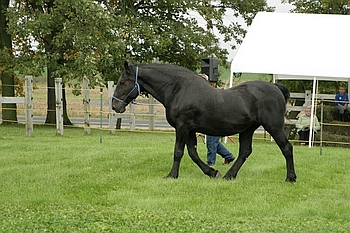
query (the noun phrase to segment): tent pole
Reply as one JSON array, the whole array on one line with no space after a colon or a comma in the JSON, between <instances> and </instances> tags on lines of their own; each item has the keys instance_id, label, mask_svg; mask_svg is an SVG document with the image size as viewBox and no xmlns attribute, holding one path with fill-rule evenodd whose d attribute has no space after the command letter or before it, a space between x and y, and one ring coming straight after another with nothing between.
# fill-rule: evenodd
<instances>
[{"instance_id":1,"label":"tent pole","mask_svg":"<svg viewBox=\"0 0 350 233\"><path fill-rule=\"evenodd\" d=\"M229 86L229 88L231 88L233 84L233 73L232 69L233 59L231 62L230 71Z\"/></svg>"},{"instance_id":2,"label":"tent pole","mask_svg":"<svg viewBox=\"0 0 350 233\"><path fill-rule=\"evenodd\" d=\"M311 114L310 125L309 130L310 128L309 141L309 148L311 148L311 142L313 134L312 132L313 132L314 113L315 100L316 84L316 79L317 81L316 77L314 77L313 84L312 100L311 107Z\"/></svg>"},{"instance_id":3,"label":"tent pole","mask_svg":"<svg viewBox=\"0 0 350 233\"><path fill-rule=\"evenodd\" d=\"M273 81L272 79L273 83L276 83L277 78L277 74L273 74Z\"/></svg>"},{"instance_id":4,"label":"tent pole","mask_svg":"<svg viewBox=\"0 0 350 233\"><path fill-rule=\"evenodd\" d=\"M348 80L348 89L347 87L348 93L348 97L350 93L349 86L350 88L350 77Z\"/></svg>"},{"instance_id":5,"label":"tent pole","mask_svg":"<svg viewBox=\"0 0 350 233\"><path fill-rule=\"evenodd\" d=\"M323 116L324 118L323 113L324 109L323 105L323 101L322 99L321 106L321 122L320 127L321 125L320 134L320 155L322 155L322 144L323 136L322 138L323 130Z\"/></svg>"}]
</instances>

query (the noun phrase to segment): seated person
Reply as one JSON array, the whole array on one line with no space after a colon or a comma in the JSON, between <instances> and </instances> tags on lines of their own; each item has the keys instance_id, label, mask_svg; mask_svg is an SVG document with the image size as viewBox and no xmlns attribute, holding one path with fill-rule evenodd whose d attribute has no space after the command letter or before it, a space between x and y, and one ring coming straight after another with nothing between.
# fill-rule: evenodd
<instances>
[{"instance_id":1,"label":"seated person","mask_svg":"<svg viewBox=\"0 0 350 233\"><path fill-rule=\"evenodd\" d=\"M303 141L307 141L309 140L310 130L311 112L311 107L309 106L305 108L305 113L300 116L296 124L297 131L299 135L299 140ZM313 129L316 134L317 129L318 130L320 130L320 125L317 116L314 115L313 122L314 124ZM305 146L305 142L301 142L300 144Z\"/></svg>"},{"instance_id":2,"label":"seated person","mask_svg":"<svg viewBox=\"0 0 350 233\"><path fill-rule=\"evenodd\" d=\"M335 104L338 111L340 115L340 119L343 123L345 121L344 114L346 111L348 115L349 118L350 109L348 105L349 101L348 96L345 92L345 88L346 87L340 86L338 91L340 92L335 96Z\"/></svg>"}]
</instances>

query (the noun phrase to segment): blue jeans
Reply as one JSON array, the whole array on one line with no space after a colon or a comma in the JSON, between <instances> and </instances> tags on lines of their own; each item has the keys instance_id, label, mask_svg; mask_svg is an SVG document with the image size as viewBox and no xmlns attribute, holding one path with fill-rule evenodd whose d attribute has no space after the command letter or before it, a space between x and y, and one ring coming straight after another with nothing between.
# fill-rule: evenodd
<instances>
[{"instance_id":1,"label":"blue jeans","mask_svg":"<svg viewBox=\"0 0 350 233\"><path fill-rule=\"evenodd\" d=\"M206 137L207 155L207 164L210 166L215 164L216 162L216 154L222 155L221 156L225 159L234 158L233 154L226 149L219 141L221 137L219 136L211 136L207 135Z\"/></svg>"},{"instance_id":2,"label":"blue jeans","mask_svg":"<svg viewBox=\"0 0 350 233\"><path fill-rule=\"evenodd\" d=\"M340 106L336 106L337 109L340 115L340 119L343 123L345 121L344 114L346 111L348 115L346 116L349 118L350 111L350 107L348 105L346 109L344 109Z\"/></svg>"},{"instance_id":3,"label":"blue jeans","mask_svg":"<svg viewBox=\"0 0 350 233\"><path fill-rule=\"evenodd\" d=\"M337 110L338 110L339 114L344 114L345 110L346 111L349 113L350 112L350 108L348 105L346 109L344 109L340 106L336 106Z\"/></svg>"}]
</instances>

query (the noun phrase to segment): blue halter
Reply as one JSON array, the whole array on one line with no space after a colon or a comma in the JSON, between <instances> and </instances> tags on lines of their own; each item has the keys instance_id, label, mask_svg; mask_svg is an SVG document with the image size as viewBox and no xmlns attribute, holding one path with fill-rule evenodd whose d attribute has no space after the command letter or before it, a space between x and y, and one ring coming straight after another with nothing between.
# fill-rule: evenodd
<instances>
[{"instance_id":1,"label":"blue halter","mask_svg":"<svg viewBox=\"0 0 350 233\"><path fill-rule=\"evenodd\" d=\"M134 90L136 89L138 93L139 96L140 92L140 87L138 81L137 82L138 76L138 65L136 68L135 83L135 85L130 91L124 98L123 100L118 98L114 96L112 96L112 99L114 99L126 105L129 104L125 102L125 101Z\"/></svg>"}]
</instances>

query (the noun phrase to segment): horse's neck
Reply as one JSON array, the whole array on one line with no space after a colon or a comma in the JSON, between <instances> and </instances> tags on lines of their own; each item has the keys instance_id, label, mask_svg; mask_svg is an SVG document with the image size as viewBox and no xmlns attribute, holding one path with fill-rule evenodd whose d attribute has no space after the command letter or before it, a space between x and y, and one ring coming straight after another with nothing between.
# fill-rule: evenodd
<instances>
[{"instance_id":1,"label":"horse's neck","mask_svg":"<svg viewBox=\"0 0 350 233\"><path fill-rule=\"evenodd\" d=\"M144 82L141 78L140 81L140 82L143 88L146 92L150 94L161 103L164 105L165 105L167 97L167 94L169 94L167 91L167 86L169 86L169 84L163 80L159 79L155 80L151 80L153 79L149 77L146 77Z\"/></svg>"}]
</instances>

